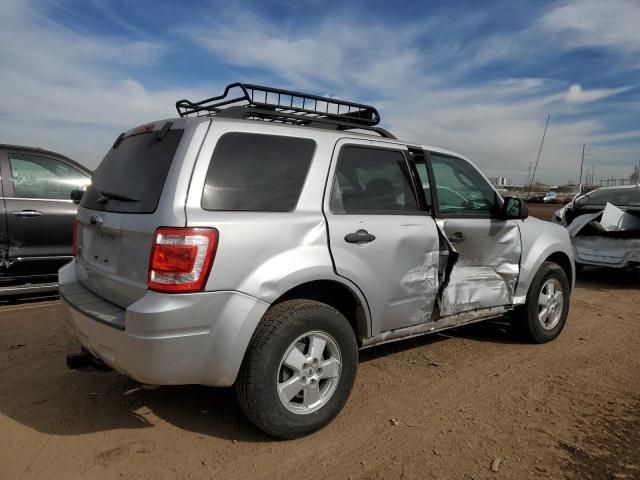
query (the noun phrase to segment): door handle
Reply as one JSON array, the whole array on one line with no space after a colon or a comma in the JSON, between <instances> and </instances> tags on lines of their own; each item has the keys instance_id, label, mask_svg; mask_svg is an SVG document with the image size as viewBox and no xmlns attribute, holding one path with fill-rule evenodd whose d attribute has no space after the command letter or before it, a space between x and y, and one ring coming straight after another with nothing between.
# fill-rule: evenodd
<instances>
[{"instance_id":1,"label":"door handle","mask_svg":"<svg viewBox=\"0 0 640 480\"><path fill-rule=\"evenodd\" d=\"M465 240L465 237L463 233L461 232L456 232L449 236L448 235L448 240L452 243L456 243L461 242Z\"/></svg>"},{"instance_id":2,"label":"door handle","mask_svg":"<svg viewBox=\"0 0 640 480\"><path fill-rule=\"evenodd\" d=\"M11 214L15 216L28 218L33 217L38 217L43 215L43 212L35 210L23 210L19 211L12 211Z\"/></svg>"},{"instance_id":3,"label":"door handle","mask_svg":"<svg viewBox=\"0 0 640 480\"><path fill-rule=\"evenodd\" d=\"M351 243L360 244L369 243L375 240L376 237L374 235L370 234L364 229L360 229L355 232L347 234L344 239L347 243Z\"/></svg>"}]
</instances>

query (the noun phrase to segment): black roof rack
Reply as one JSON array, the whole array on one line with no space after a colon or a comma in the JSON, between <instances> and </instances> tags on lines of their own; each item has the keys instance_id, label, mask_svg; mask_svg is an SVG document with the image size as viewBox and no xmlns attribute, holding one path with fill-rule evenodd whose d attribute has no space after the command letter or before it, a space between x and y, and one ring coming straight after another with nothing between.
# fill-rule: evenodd
<instances>
[{"instance_id":1,"label":"black roof rack","mask_svg":"<svg viewBox=\"0 0 640 480\"><path fill-rule=\"evenodd\" d=\"M176 109L181 117L195 116L214 116L230 118L245 118L297 125L303 125L341 130L358 129L373 131L384 137L395 138L391 133L382 128L374 126L381 120L378 111L372 106L293 91L237 82L227 85L222 95L195 102L184 99L176 102ZM231 90L237 91L239 95L230 95Z\"/></svg>"}]
</instances>

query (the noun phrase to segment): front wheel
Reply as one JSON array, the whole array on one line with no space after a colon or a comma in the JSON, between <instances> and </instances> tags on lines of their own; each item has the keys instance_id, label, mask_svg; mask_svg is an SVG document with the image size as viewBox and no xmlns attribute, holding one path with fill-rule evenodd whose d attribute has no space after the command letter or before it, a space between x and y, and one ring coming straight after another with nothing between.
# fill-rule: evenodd
<instances>
[{"instance_id":1,"label":"front wheel","mask_svg":"<svg viewBox=\"0 0 640 480\"><path fill-rule=\"evenodd\" d=\"M235 386L240 406L245 414L258 428L277 438L290 439L307 435L325 426L339 413L347 401L355 379L358 360L357 344L353 330L344 316L331 306L315 301L299 299L279 303L268 310L255 332Z\"/></svg>"},{"instance_id":2,"label":"front wheel","mask_svg":"<svg viewBox=\"0 0 640 480\"><path fill-rule=\"evenodd\" d=\"M570 286L565 272L560 266L552 262L545 262L536 274L530 286L525 305L521 309L517 318L516 323L526 340L536 343L546 343L558 337L565 325L569 309L570 295Z\"/></svg>"}]
</instances>

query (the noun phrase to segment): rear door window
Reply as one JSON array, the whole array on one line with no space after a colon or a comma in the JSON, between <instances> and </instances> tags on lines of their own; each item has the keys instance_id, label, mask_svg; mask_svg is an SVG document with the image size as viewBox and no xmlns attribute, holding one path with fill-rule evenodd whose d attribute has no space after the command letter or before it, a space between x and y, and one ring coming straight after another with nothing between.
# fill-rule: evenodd
<instances>
[{"instance_id":1,"label":"rear door window","mask_svg":"<svg viewBox=\"0 0 640 480\"><path fill-rule=\"evenodd\" d=\"M158 138L158 131L151 131L126 137L109 151L94 174L92 184L82 198L81 206L95 210L123 213L151 213L156 210L169 169L183 134L183 129L168 130L162 138Z\"/></svg>"},{"instance_id":2,"label":"rear door window","mask_svg":"<svg viewBox=\"0 0 640 480\"><path fill-rule=\"evenodd\" d=\"M223 135L219 140L214 151L206 176L202 200L202 207L207 210L232 211L256 211L287 212L295 209L309 169L316 145L314 140L303 138L236 132L232 132Z\"/></svg>"},{"instance_id":3,"label":"rear door window","mask_svg":"<svg viewBox=\"0 0 640 480\"><path fill-rule=\"evenodd\" d=\"M408 179L408 174L404 155L400 151L356 146L344 146L341 151L338 160L330 205L332 213L355 214L416 214L419 210L415 195Z\"/></svg>"}]
</instances>

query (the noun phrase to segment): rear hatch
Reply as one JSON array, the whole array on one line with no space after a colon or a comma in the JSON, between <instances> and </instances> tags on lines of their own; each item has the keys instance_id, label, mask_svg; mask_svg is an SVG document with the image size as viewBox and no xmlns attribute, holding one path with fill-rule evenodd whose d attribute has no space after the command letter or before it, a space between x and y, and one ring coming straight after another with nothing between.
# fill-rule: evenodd
<instances>
[{"instance_id":1,"label":"rear hatch","mask_svg":"<svg viewBox=\"0 0 640 480\"><path fill-rule=\"evenodd\" d=\"M78 213L77 238L77 266L78 278L83 285L106 300L125 308L143 296L147 289L147 279L150 253L155 229L160 226L185 226L184 206L173 200L185 199L187 182L178 182L184 169L189 169L188 156L195 157L197 150L189 147L194 140L195 128L185 134L185 121L177 119L149 124L135 128L119 136L93 175L92 183L83 196Z\"/></svg>"}]
</instances>

